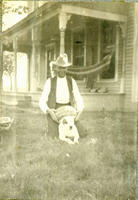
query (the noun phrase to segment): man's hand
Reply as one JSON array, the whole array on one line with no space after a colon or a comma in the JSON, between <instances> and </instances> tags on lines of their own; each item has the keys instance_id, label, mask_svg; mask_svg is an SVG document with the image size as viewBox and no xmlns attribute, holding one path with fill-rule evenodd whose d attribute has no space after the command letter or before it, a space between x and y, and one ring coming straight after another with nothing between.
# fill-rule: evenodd
<instances>
[{"instance_id":1,"label":"man's hand","mask_svg":"<svg viewBox=\"0 0 138 200\"><path fill-rule=\"evenodd\" d=\"M78 121L80 116L82 112L83 111L78 111L80 112L77 112L75 119L75 121Z\"/></svg>"},{"instance_id":2,"label":"man's hand","mask_svg":"<svg viewBox=\"0 0 138 200\"><path fill-rule=\"evenodd\" d=\"M55 111L55 109L50 109L50 107L47 111L50 115L53 120L58 123L59 123L57 118L55 114L56 109Z\"/></svg>"}]
</instances>

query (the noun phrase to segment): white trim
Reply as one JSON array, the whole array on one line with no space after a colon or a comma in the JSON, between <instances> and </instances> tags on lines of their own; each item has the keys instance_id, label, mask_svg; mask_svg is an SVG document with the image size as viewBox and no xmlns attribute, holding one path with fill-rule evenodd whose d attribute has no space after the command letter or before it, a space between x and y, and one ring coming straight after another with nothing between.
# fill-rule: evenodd
<instances>
[{"instance_id":1,"label":"white trim","mask_svg":"<svg viewBox=\"0 0 138 200\"><path fill-rule=\"evenodd\" d=\"M110 21L108 20L114 21L125 22L127 19L128 18L124 15L111 13L109 12L99 11L92 9L85 8L76 6L66 5L62 5L61 7L61 11L63 11L67 13L78 15L89 17L100 19L106 20Z\"/></svg>"}]
</instances>

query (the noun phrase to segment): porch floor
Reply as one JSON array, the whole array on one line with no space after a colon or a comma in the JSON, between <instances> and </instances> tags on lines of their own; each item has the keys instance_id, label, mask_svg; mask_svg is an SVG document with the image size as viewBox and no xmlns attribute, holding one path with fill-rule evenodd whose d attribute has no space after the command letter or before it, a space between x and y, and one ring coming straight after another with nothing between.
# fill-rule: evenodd
<instances>
[{"instance_id":1,"label":"porch floor","mask_svg":"<svg viewBox=\"0 0 138 200\"><path fill-rule=\"evenodd\" d=\"M92 93L88 92L86 93L81 93L81 94L83 98L85 107L85 111L100 111L104 110L111 111L120 111L123 109L123 105L125 94L123 93ZM3 92L2 97L2 102L9 105L18 105L18 104L22 106L31 106L38 107L39 105L39 101L41 93L42 92L31 92L21 93L7 92Z\"/></svg>"}]
</instances>

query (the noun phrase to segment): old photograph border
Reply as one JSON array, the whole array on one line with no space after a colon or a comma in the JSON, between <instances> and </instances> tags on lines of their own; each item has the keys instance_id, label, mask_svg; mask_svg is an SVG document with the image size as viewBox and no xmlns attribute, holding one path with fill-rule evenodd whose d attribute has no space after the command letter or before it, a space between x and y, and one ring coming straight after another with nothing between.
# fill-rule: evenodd
<instances>
[{"instance_id":1,"label":"old photograph border","mask_svg":"<svg viewBox=\"0 0 138 200\"><path fill-rule=\"evenodd\" d=\"M83 130L83 135L80 134L80 144L77 146L76 144L72 147L73 151L69 150L71 149L69 145L63 143L56 138L52 139L47 137L46 132L48 128L47 125L47 121L46 117L43 112L39 110L43 110L42 108L35 104L39 104L39 99L40 95L43 91L44 85L45 82L43 80L45 75L49 76L48 72L43 72L39 78L39 82L42 84L34 85L35 81L37 81L32 79L37 77L36 73L40 72L41 68L36 68L36 71L27 71L31 74L34 74L34 77L32 78L32 76L26 78L31 82L32 85L28 85L29 84L26 85L27 89L32 90L34 100L32 106L30 95L24 96L25 92L24 93L24 87L22 91L23 94L21 100L20 98L18 99L17 95L14 95L15 99L11 96L6 97L4 93L4 96L2 90L3 86L2 82L3 68L3 39L5 40L2 35L2 19L3 15L2 10L2 0L0 3L0 118L9 116L12 118L6 119L10 121L9 129L11 132L10 136L8 135L8 131L6 131L6 135L4 132L5 141L9 142L10 140L10 145L9 147L7 142L6 146L4 147L7 152L6 157L3 153L0 148L1 159L0 157L0 161L4 167L5 164L6 168L2 167L0 168L3 169L2 175L0 175L0 177L4 182L6 179L4 176L5 169L7 168L7 175L9 172L9 177L7 187L9 194L10 194L9 190L13 191L13 195L12 193L10 197L7 195L6 197L6 192L5 190L5 195L3 198L0 193L0 200L11 200L15 199L20 200L18 199L28 200L35 200L33 195L31 196L31 188L36 196L36 200L41 200L42 198L48 200L55 200L53 199L57 197L51 195L50 199L47 197L48 193L47 193L39 199L39 194L43 192L45 188L41 187L42 181L45 179L40 180L40 177L49 176L53 177L52 176L52 174L49 175L44 169L44 166L41 166L35 165L36 160L41 160L42 162L46 159L48 159L47 155L44 154L49 154L49 155L52 159L51 161L50 158L47 162L51 163L52 161L54 166L58 166L52 169L48 169L50 173L55 173L59 170L56 169L59 167L62 167L62 170L69 169L70 171L68 172L73 172L76 173L74 177L67 174L60 173L58 177L56 174L56 181L60 179L60 177L59 176L63 176L64 180L60 183L63 188L60 195L62 196L62 200L70 200L70 195L66 196L67 192L69 191L74 199L72 200L75 200L75 198L79 200L79 194L77 193L81 192L82 198L83 199L87 197L88 199L96 200L101 200L102 198L99 194L99 199L98 198L95 194L94 189L92 189L92 193L91 194L90 187L90 182L87 182L87 184L82 184L86 177L87 178L92 174L91 170L96 171L96 172L98 176L98 169L102 171L106 169L101 169L102 162L99 161L97 157L95 160L95 156L98 156L105 161L107 158L107 162L109 162L109 159L107 155L100 157L101 156L100 152L98 153L97 154L98 149L95 147L97 144L101 147L100 151L106 152L104 144L99 145L98 141L99 142L105 141L105 137L102 132L106 131L108 132L107 137L106 145L109 145L109 150L113 150L115 154L116 150L113 146L111 148L109 141L109 139L115 140L115 137L111 138L110 130L111 131L113 131L113 135L114 134L118 133L117 138L118 143L123 140L120 136L121 132L125 126L126 128L126 133L127 133L132 130L133 138L126 137L125 132L124 135L124 139L126 139L127 144L129 144L129 139L131 140L130 143L133 142L135 143L134 148L136 147L135 155L132 154L131 156L137 157L136 162L137 160L136 169L136 199L138 199L138 145L137 147L138 141L137 131L138 127L138 120L137 99L134 104L134 108L132 113L130 108L128 116L125 111L127 107L132 106L131 103L123 101L122 99L124 98L125 94L123 92L121 98L118 98L118 96L114 94L112 99L108 99L107 96L108 96L108 92L106 87L101 88L101 85L107 85L108 83L114 86L113 84L117 79L118 78L116 75L115 80L110 81L102 79L98 74L96 81L95 79L93 83L92 83L91 83L89 78L93 78L91 77L87 77L87 81L88 87L86 91L87 91L87 95L82 95L83 98L86 103L86 109L80 117L81 126L80 124L78 130ZM51 44L46 44L48 45L43 48L47 48L47 52L49 52L49 55L48 53L43 56L48 56L50 57L52 51L56 52L60 51L61 54L63 50L64 52L64 48L55 49L58 48L53 45L55 41L59 42L58 46L62 47L64 42L62 38L64 34L62 28L63 27L58 27L61 28L60 37L60 43L57 39L58 36L56 34L55 38L51 38ZM76 0L72 1L70 0L49 0L46 2L62 2L67 3L67 2L71 3L72 2L80 2L80 4L86 2L97 2L102 4L103 3L122 3L126 4L137 3L138 5L138 0L134 0L132 1L128 0L124 1L98 0L86 1L88 0L79 0L81 1ZM137 88L138 79L137 75L138 75L137 69L136 71L136 66L138 62L136 62L134 68L135 68L133 72L131 73L135 73L135 79L133 83L131 83L135 86L132 92L132 99L133 101L136 97L138 99L137 95L135 92L135 88ZM20 158L24 158L26 163L27 163L26 168L29 172L30 173L25 172L25 174L21 173L23 169L19 171L21 178L19 178L19 173L17 179L16 176L16 167L18 168L22 166L23 166L23 160L20 160ZM69 24L70 28L74 31L74 36L70 38L70 36L68 36L69 41L74 39L77 34L77 30L81 31L79 30L81 29L75 29L72 24L74 23L74 26L77 26L78 21L77 21L74 16L73 20L75 20ZM122 31L126 31L126 27L124 28L120 22L119 26L121 27L118 31L118 41L120 41L120 44L116 43L116 45L122 45L123 47L123 43L119 37L119 32L126 34ZM30 38L36 42L34 37L38 34L40 38L42 29L45 30L41 26L39 30L35 30L32 32L32 36ZM24 190L28 192L25 197L24 194L20 194L18 198L20 199L16 198L16 194L14 194L14 191L16 191L16 187L21 189L23 193ZM82 90L84 89L82 84L82 77L79 79L78 77L81 73L79 75L74 73L74 77L78 79L76 83L81 83L79 86ZM63 23L66 21L66 22L70 19L70 15L68 16L65 15L60 17L65 19L66 17L66 20L61 20L61 24L58 26L67 26ZM32 164L36 170L32 171L32 176L34 176L34 180L36 181L37 186L33 183L31 177L27 176L30 175ZM87 156L94 160L97 165L98 163L97 172L96 169L96 165L91 169L91 165L93 162L86 159ZM34 59L37 59L37 61L42 58L36 55L39 54L39 48L34 49L35 53ZM127 159L130 155L128 154L131 152L124 151L124 153L126 160L126 164L128 168L130 163L127 163ZM123 56L121 51L116 52L116 58L119 63L123 62L119 60L119 56ZM78 182L81 185L77 188L73 182L73 177L75 180L76 176ZM53 61L57 63L58 54L56 53L54 54L57 56L49 58ZM3 131L0 130L0 145L3 143L3 138L1 135L3 135ZM69 58L69 62L73 60L72 52L68 51ZM56 31L57 25L56 25L54 20L51 22L56 26L52 29L51 33L55 32ZM60 187L57 183L56 187L55 192L58 196L59 195L58 190ZM96 47L90 48L92 49L89 48L90 40L88 46L88 51L94 52L95 48ZM31 132L35 134L34 135L31 139L28 135L29 131L33 131ZM39 12L35 12L36 17L40 18L39 17L43 20ZM108 110L108 106L114 107L112 108L114 109L114 113L112 116L112 110ZM18 100L19 107L13 104L14 100ZM93 92L93 100L95 103L91 103L90 93L92 94ZM48 192L53 193L54 188L52 185ZM70 189L72 186L72 190L67 190L67 187L64 188L64 184L68 185ZM35 86L39 95L37 96L34 91L33 92ZM39 156L33 160L33 156L31 156L35 154L38 154ZM98 121L103 124L104 124L104 126L98 127L99 126L97 122ZM48 178L49 184L51 179L55 185L55 180L48 177ZM28 184L33 185L33 188L30 187L29 190L26 185ZM104 194L105 200L109 198L108 194ZM94 84L97 80L97 84L95 88L92 88L93 84ZM15 37L14 43L16 51L16 46L17 42ZM135 29L135 37L138 37L138 33ZM124 166L125 162L121 157L122 161L122 167ZM94 181L95 179L95 184L99 184L96 180L96 179L93 174ZM103 92L106 97L105 101L102 96ZM80 168L74 172L74 171L76 166L77 167L80 166ZM85 21L85 19L82 19L78 22L81 23ZM131 195L131 199L128 194L127 199L127 200L131 200L132 196ZM98 102L97 98L98 94L101 99ZM92 148L93 154L92 156L90 152L86 152L91 150ZM125 177L126 176L131 176L128 174L126 175L124 170L123 172ZM65 179L70 180L70 183L66 183ZM28 142L28 146L26 149L25 142ZM94 132L92 136L90 136L90 131ZM48 182L47 181L44 185L48 187ZM135 38L137 43L134 45L138 44L138 38ZM42 127L40 132L42 133L38 134L40 127ZM87 6L86 11L89 11L89 6ZM120 125L120 130L117 130L118 125ZM133 159L132 157L133 166L135 166L135 164ZM123 112L120 112L120 104ZM109 152L109 155L113 155L113 152ZM42 168L42 172L39 171L38 168ZM102 184L100 184L99 187L102 190ZM120 200L124 200L123 197L120 196ZM93 22L89 22L88 18L88 26L89 25ZM56 150L55 151L53 156L53 154L52 149ZM84 15L89 18L87 15L84 11ZM116 13L113 13L112 18L113 19L115 15L114 14ZM20 143L20 145L17 144L17 139ZM96 27L94 21L92 25ZM22 85L23 81L22 81L18 83ZM112 123L112 128L107 128L111 125ZM18 131L20 131L20 136L18 136ZM17 156L19 160L16 164ZM61 166L61 163L64 159L63 165ZM112 165L117 165L114 161ZM31 21L31 16L30 19L29 23L33 23ZM107 99L110 104L111 105L108 104L107 106ZM8 44L9 41L8 38L6 38ZM72 50L74 48L75 50L75 47L71 46ZM9 102L6 104L3 102L4 101ZM126 98L130 98L130 96L125 95L127 96ZM89 30L91 31L92 29L90 26ZM68 48L70 44L66 44ZM18 52L14 51L14 55ZM20 57L24 57L24 55L20 55ZM15 58L14 62L18 62ZM42 60L40 64L44 64ZM90 70L90 66L88 66L88 70ZM15 83L13 83L13 87L15 87ZM102 104L98 104L98 103L102 101ZM90 110L93 109L92 113L91 114ZM99 138L97 135L98 131L99 133ZM61 161L60 163L59 157L61 157ZM57 162L53 160L57 158ZM24 179L24 175L26 176L26 180ZM103 181L103 185L107 183ZM131 190L135 190L134 186ZM79 8L78 10L77 9L78 13L80 12ZM118 102L120 103L119 107L117 103ZM133 114L137 115L134 118ZM97 128L92 128L96 125ZM52 150L48 151L47 150L48 148ZM76 159L75 155L79 156ZM42 16L44 12L42 9ZM136 24L138 21L134 20ZM77 59L77 55L73 54L76 56L76 61ZM49 74L51 69L49 67ZM105 75L107 76L110 74L108 73ZM123 77L122 79L122 86L123 84ZM45 153L43 151L42 153L42 149L44 149ZM131 172L129 171L131 170L127 169L128 171L126 172ZM36 0L35 2L39 2L40 1ZM96 31L92 34L95 35ZM133 55L135 60L136 56ZM85 142L86 146L82 143ZM135 191L130 191L130 193L132 192L133 193ZM70 9L70 13L74 13L71 11ZM133 13L133 10L129 11ZM130 25L130 29L133 28ZM132 37L129 35L128 33L128 37ZM81 62L81 58L80 60L77 62ZM88 64L86 65L91 65L92 63ZM123 108L126 107L123 111L122 106ZM85 127L81 125L85 124ZM135 196L133 196L133 199L135 199ZM86 36L90 37L89 34ZM128 66L132 63L129 64L128 60ZM109 169L109 173L112 173L111 172ZM86 63L87 63L85 59L84 61ZM29 127L24 127L27 125ZM12 149L14 151L11 153ZM48 32L45 29L46 33ZM124 71L121 68L122 72ZM133 127L130 128L130 126L133 126ZM78 159L78 162L75 161ZM95 15L99 12L95 13ZM77 19L80 17L81 19L80 15ZM49 22L48 25L50 27ZM81 32L82 34L83 36L83 32ZM81 40L81 36L80 34L80 38ZM51 63L49 61L49 63L47 65ZM72 71L70 71L71 75ZM24 105L24 101L26 102ZM119 112L118 116L117 112ZM126 120L125 122L122 120ZM25 131L25 135L24 137L24 133ZM66 166L68 163L68 167ZM83 181L79 181L82 179ZM76 187L75 191L74 187ZM0 192L1 194L1 190L0 188ZM51 12L50 15L48 16L51 16ZM120 148L119 144L118 147ZM81 157L80 155L82 155L82 158ZM106 174L108 174L108 173L107 171ZM113 177L109 176L110 178ZM48 12L50 12L49 9ZM65 14L64 11L63 14ZM132 124L134 123L134 126ZM117 159L117 157L114 158ZM82 160L83 157L84 160ZM5 160L8 159L8 161ZM38 172L38 174L35 173ZM6 185L6 183L3 184ZM97 188L96 185L95 188ZM103 14L104 16L104 11ZM130 45L129 43L128 46ZM129 53L129 48L128 51ZM99 54L101 53L100 51ZM101 107L98 106L100 105ZM36 142L39 141L38 143ZM49 142L44 142L47 141ZM85 164L86 161L86 166ZM119 175L118 178L119 180ZM129 190L129 185L128 188ZM86 193L87 190L87 195ZM100 189L99 190L100 193Z\"/></svg>"}]
</instances>

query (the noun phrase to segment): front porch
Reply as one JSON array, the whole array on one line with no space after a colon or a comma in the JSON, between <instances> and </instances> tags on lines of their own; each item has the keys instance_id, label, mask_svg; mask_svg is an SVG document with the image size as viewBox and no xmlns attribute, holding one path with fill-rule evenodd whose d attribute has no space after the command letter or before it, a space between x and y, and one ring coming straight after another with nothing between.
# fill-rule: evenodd
<instances>
[{"instance_id":1,"label":"front porch","mask_svg":"<svg viewBox=\"0 0 138 200\"><path fill-rule=\"evenodd\" d=\"M123 111L124 107L124 102L125 94L111 93L81 93L81 94L83 98L85 107L85 111ZM33 92L19 93L3 92L2 98L2 102L5 104L12 105L18 105L22 107L31 107L29 106L38 107L39 105L39 100L41 93L42 92Z\"/></svg>"},{"instance_id":2,"label":"front porch","mask_svg":"<svg viewBox=\"0 0 138 200\"><path fill-rule=\"evenodd\" d=\"M8 45L3 42L3 50L14 51L15 67L15 71L14 86L12 91L4 91L2 101L8 103L16 104L23 101L32 101L32 105L38 105L38 101L46 79L50 76L50 68L49 64L51 60L55 60L58 55L65 52L68 54L69 60L75 68L80 67L84 68L94 64L99 63L103 56L106 46L111 45L115 45L115 55L114 66L109 67L114 70L109 70L110 72L105 75L101 74L95 77L91 76L76 77L81 93L84 98L85 108L87 110L122 110L125 97L125 43L126 39L125 35L126 13L122 13L122 9L119 14L117 10L113 13L109 12L105 12L97 7L93 8L84 7L82 13L82 5L80 4L48 3L43 6L13 27L3 34L3 37L10 37ZM26 80L27 82L26 87L22 93L21 90L18 86L17 81L18 62L17 57L18 52L24 52L28 57ZM107 92L100 92L92 93L91 91L96 88L107 89Z\"/></svg>"}]
</instances>

